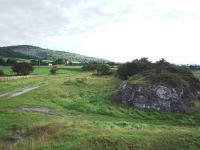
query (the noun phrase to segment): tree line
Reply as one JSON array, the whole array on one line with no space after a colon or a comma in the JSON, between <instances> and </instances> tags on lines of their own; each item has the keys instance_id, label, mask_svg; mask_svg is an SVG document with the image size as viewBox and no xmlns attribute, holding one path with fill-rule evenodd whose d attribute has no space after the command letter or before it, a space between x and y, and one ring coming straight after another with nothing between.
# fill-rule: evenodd
<instances>
[{"instance_id":1,"label":"tree line","mask_svg":"<svg viewBox=\"0 0 200 150\"><path fill-rule=\"evenodd\" d=\"M66 59L58 59L51 61L50 60L48 61L40 59L32 59L29 61L31 65L36 66L48 66L49 64L56 65L63 65L70 64L70 62ZM19 60L10 58L6 59L0 58L0 66L11 66L18 62L18 61Z\"/></svg>"}]
</instances>

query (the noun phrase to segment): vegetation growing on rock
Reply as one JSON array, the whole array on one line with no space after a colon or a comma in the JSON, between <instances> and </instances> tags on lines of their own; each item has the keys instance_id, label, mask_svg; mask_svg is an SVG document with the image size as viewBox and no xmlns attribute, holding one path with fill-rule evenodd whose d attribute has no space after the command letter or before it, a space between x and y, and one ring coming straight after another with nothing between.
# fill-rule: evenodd
<instances>
[{"instance_id":1,"label":"vegetation growing on rock","mask_svg":"<svg viewBox=\"0 0 200 150\"><path fill-rule=\"evenodd\" d=\"M195 78L191 70L183 66L179 66L174 64L171 64L163 59L160 60L155 63L150 62L147 58L143 58L139 60L138 59L131 61L133 62L128 62L119 66L117 73L120 79L125 80L130 79L128 80L133 80L137 79L138 80L142 78L143 82L148 82L153 84L156 83L162 84L174 87L182 87L188 83L189 82L198 82L200 81L196 78Z\"/></svg>"},{"instance_id":2,"label":"vegetation growing on rock","mask_svg":"<svg viewBox=\"0 0 200 150\"><path fill-rule=\"evenodd\" d=\"M118 70L118 76L122 79L126 79L126 81L122 83L118 90L114 95L113 99L121 103L135 107L144 108L148 108L160 110L177 111L185 111L189 107L193 106L196 101L200 95L200 82L193 74L191 70L182 66L175 65L169 63L163 59L155 63L152 63L145 58L139 60L135 60L121 65Z\"/></svg>"}]
</instances>

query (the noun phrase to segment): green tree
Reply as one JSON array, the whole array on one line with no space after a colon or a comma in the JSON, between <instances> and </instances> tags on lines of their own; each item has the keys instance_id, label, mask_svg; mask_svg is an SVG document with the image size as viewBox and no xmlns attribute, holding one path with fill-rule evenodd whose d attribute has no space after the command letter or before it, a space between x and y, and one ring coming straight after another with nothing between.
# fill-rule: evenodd
<instances>
[{"instance_id":1,"label":"green tree","mask_svg":"<svg viewBox=\"0 0 200 150\"><path fill-rule=\"evenodd\" d=\"M17 74L18 75L26 75L30 74L33 70L34 69L32 65L29 63L25 62L21 62L19 63L15 63L12 67L13 72Z\"/></svg>"},{"instance_id":2,"label":"green tree","mask_svg":"<svg viewBox=\"0 0 200 150\"><path fill-rule=\"evenodd\" d=\"M160 74L161 73L165 70L166 70L167 66L168 66L171 64L169 63L163 58L162 59L156 62L156 73Z\"/></svg>"},{"instance_id":3,"label":"green tree","mask_svg":"<svg viewBox=\"0 0 200 150\"><path fill-rule=\"evenodd\" d=\"M136 59L131 62L128 62L119 66L117 72L117 73L119 77L120 78L124 80L131 76L132 76L143 71L148 70L153 68L153 63L152 63L146 58L141 58L140 60Z\"/></svg>"}]
</instances>

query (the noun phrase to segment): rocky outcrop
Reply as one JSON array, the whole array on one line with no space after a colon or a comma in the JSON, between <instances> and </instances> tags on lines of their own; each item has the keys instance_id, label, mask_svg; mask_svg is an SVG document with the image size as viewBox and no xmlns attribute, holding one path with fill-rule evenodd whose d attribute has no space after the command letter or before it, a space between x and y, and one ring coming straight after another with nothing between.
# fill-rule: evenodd
<instances>
[{"instance_id":1,"label":"rocky outcrop","mask_svg":"<svg viewBox=\"0 0 200 150\"><path fill-rule=\"evenodd\" d=\"M161 85L158 84L148 85L131 84L127 82L123 82L120 86L116 93L113 96L113 100L123 104L126 105L135 107L139 108L143 108L159 110L168 111L174 111L183 112L189 107L194 105L195 100L197 100L200 94L198 90L193 89L192 91L190 87L178 88L174 88Z\"/></svg>"}]
</instances>

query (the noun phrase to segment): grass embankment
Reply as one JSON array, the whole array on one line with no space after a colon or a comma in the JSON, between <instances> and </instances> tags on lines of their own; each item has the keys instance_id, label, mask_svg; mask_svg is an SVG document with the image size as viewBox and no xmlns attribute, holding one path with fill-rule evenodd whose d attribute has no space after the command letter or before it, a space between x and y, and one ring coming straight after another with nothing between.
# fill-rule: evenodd
<instances>
[{"instance_id":1,"label":"grass embankment","mask_svg":"<svg viewBox=\"0 0 200 150\"><path fill-rule=\"evenodd\" d=\"M45 68L40 68L39 74L33 78L19 80L1 81L0 93L13 89L20 88L32 84L43 83L43 86L26 94L11 98L1 98L0 103L0 149L15 149L19 150L28 149L57 149L61 150L72 149L140 149L192 149L190 150L200 149L200 105L183 114L164 112L160 112L148 110L140 110L126 107L113 103L111 99L113 93L120 83L119 80L111 76L99 77L94 76L90 73L86 73L76 68L64 68L62 73L61 70L58 75L49 75ZM56 115L49 115L40 113L26 112L22 112L16 111L23 107L43 107L51 109ZM16 130L20 131L22 138L18 142L9 141L6 137L10 135L13 130L14 125Z\"/></svg>"}]
</instances>

